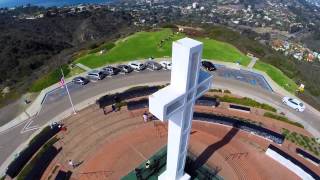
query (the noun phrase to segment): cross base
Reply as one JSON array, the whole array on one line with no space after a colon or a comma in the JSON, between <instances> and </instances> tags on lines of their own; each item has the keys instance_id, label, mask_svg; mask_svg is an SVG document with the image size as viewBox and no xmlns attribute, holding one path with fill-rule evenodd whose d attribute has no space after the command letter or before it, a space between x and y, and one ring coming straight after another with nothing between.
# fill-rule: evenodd
<instances>
[{"instance_id":1,"label":"cross base","mask_svg":"<svg viewBox=\"0 0 320 180\"><path fill-rule=\"evenodd\" d=\"M177 179L174 178L176 177L168 177L166 171L162 173L158 178L158 180L190 180L190 178L191 178L189 174L185 173L184 174L183 176Z\"/></svg>"}]
</instances>

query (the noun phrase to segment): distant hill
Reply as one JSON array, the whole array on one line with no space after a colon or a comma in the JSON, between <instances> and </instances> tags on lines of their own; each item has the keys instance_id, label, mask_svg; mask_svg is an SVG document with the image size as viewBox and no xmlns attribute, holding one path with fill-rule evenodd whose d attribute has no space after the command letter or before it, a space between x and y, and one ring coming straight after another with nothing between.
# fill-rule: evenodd
<instances>
[{"instance_id":1,"label":"distant hill","mask_svg":"<svg viewBox=\"0 0 320 180\"><path fill-rule=\"evenodd\" d=\"M76 51L81 47L100 40L105 40L105 38L117 38L122 33L134 31L134 28L130 30L131 24L131 17L129 14L120 12L113 12L103 9L90 12L88 11L74 14L66 13L63 15L58 15L54 13L49 13L44 11L44 17L36 19L14 18L12 13L0 14L0 91L3 87L8 86L19 91L25 91L33 80L47 72L70 60L70 55L73 50ZM52 57L63 51L60 61Z\"/></svg>"}]
</instances>

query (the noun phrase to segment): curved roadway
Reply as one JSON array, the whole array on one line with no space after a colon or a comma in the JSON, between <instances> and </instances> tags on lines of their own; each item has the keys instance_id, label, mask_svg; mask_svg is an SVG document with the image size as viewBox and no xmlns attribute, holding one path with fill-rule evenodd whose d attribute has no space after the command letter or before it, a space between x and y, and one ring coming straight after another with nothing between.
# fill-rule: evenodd
<instances>
[{"instance_id":1,"label":"curved roadway","mask_svg":"<svg viewBox=\"0 0 320 180\"><path fill-rule=\"evenodd\" d=\"M276 93L239 81L216 76L214 78L213 88L219 88L228 89L238 95L250 97L258 101L270 104L275 107L280 111L285 112L290 119L298 121L304 124L307 130L308 130L319 138L320 122L320 118L319 114L306 108L305 112L301 113L295 111L282 104L282 97ZM47 99L44 103L42 109L37 117L28 121L26 121L16 126L1 134L0 135L0 164L4 163L7 158L16 149L31 136L37 126L42 126L55 117L70 108L70 104L69 100L66 96L62 95L61 98L51 99ZM135 72L125 75L119 75L96 82L92 82L82 87L76 87L70 91L74 104L78 104L93 97L110 91L129 86L141 84L170 81L170 71L152 71L146 70L140 73Z\"/></svg>"}]
</instances>

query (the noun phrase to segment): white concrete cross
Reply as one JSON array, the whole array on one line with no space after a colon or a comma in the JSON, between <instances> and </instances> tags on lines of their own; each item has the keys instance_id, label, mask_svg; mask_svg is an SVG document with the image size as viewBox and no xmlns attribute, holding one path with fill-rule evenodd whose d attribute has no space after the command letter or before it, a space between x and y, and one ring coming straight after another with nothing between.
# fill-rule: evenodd
<instances>
[{"instance_id":1,"label":"white concrete cross","mask_svg":"<svg viewBox=\"0 0 320 180\"><path fill-rule=\"evenodd\" d=\"M187 154L187 149L190 133L193 115L193 107L197 98L201 97L206 92L210 89L213 76L210 74L200 69L201 58L203 46L201 42L188 38L184 38L173 43L172 54L172 62L171 81L170 85L149 96L149 111L159 119L163 121L169 120L168 127L167 162L166 171L159 176L159 180L167 180L190 179L190 176L184 172L185 161Z\"/></svg>"}]
</instances>

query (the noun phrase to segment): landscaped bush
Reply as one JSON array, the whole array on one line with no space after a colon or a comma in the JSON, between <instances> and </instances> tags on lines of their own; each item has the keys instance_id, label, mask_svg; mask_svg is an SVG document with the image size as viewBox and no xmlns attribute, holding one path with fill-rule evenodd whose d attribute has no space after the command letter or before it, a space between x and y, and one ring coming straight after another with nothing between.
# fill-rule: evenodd
<instances>
[{"instance_id":1,"label":"landscaped bush","mask_svg":"<svg viewBox=\"0 0 320 180\"><path fill-rule=\"evenodd\" d=\"M127 105L127 102L123 101L115 103L115 105L116 109L120 109L122 107Z\"/></svg>"},{"instance_id":2,"label":"landscaped bush","mask_svg":"<svg viewBox=\"0 0 320 180\"><path fill-rule=\"evenodd\" d=\"M23 169L17 177L17 180L27 180L40 179L45 170L50 163L58 153L59 151L52 145L59 140L57 139L59 138L53 138L45 144L35 156Z\"/></svg>"},{"instance_id":3,"label":"landscaped bush","mask_svg":"<svg viewBox=\"0 0 320 180\"><path fill-rule=\"evenodd\" d=\"M149 95L159 90L162 86L151 86L153 87L145 86L138 86L129 89L121 93L118 93L110 95L106 95L97 100L97 102L96 103L102 108L109 105L123 101L129 99L133 98L138 97Z\"/></svg>"},{"instance_id":4,"label":"landscaped bush","mask_svg":"<svg viewBox=\"0 0 320 180\"><path fill-rule=\"evenodd\" d=\"M216 99L218 98L206 96L201 96L203 97L198 98L195 103L196 105L209 106L217 106L219 105L219 101Z\"/></svg>"},{"instance_id":5,"label":"landscaped bush","mask_svg":"<svg viewBox=\"0 0 320 180\"><path fill-rule=\"evenodd\" d=\"M258 102L250 98L245 97L241 98L232 97L227 95L225 95L221 97L215 96L218 98L223 102L233 103L247 106L254 107L267 110L274 112L278 111L273 107L267 104L261 103Z\"/></svg>"},{"instance_id":6,"label":"landscaped bush","mask_svg":"<svg viewBox=\"0 0 320 180\"><path fill-rule=\"evenodd\" d=\"M278 133L265 128L259 125L252 123L252 121L248 120L240 120L239 118L235 117L226 117L208 113L203 113L195 112L193 116L194 119L199 120L205 121L231 126L237 129L241 129L245 131L259 135L271 140L276 143L278 144L282 144L284 140L284 135Z\"/></svg>"},{"instance_id":7,"label":"landscaped bush","mask_svg":"<svg viewBox=\"0 0 320 180\"><path fill-rule=\"evenodd\" d=\"M229 90L224 90L224 93L231 94L231 91Z\"/></svg>"},{"instance_id":8,"label":"landscaped bush","mask_svg":"<svg viewBox=\"0 0 320 180\"><path fill-rule=\"evenodd\" d=\"M320 144L314 141L313 142L313 138L294 132L291 132L290 130L283 128L282 131L282 135L284 135L286 139L290 141L300 147L308 151L313 153L315 155L319 157L320 157L320 153L318 149L320 148Z\"/></svg>"},{"instance_id":9,"label":"landscaped bush","mask_svg":"<svg viewBox=\"0 0 320 180\"><path fill-rule=\"evenodd\" d=\"M141 99L136 101L131 101L127 103L128 110L134 110L148 107L149 103L148 104L148 99L146 98Z\"/></svg>"},{"instance_id":10,"label":"landscaped bush","mask_svg":"<svg viewBox=\"0 0 320 180\"><path fill-rule=\"evenodd\" d=\"M22 169L32 157L40 148L60 130L57 126L55 126L51 129L49 126L45 128L37 135L31 140L27 148L20 152L19 156L11 162L7 169L6 174L12 178L16 177L20 172Z\"/></svg>"},{"instance_id":11,"label":"landscaped bush","mask_svg":"<svg viewBox=\"0 0 320 180\"><path fill-rule=\"evenodd\" d=\"M210 89L209 92L223 92L222 89Z\"/></svg>"},{"instance_id":12,"label":"landscaped bush","mask_svg":"<svg viewBox=\"0 0 320 180\"><path fill-rule=\"evenodd\" d=\"M300 123L291 121L287 118L283 116L277 115L273 113L267 112L266 113L265 111L264 116L267 117L274 119L279 120L283 122L285 122L292 125L303 128L305 127L301 124Z\"/></svg>"}]
</instances>

